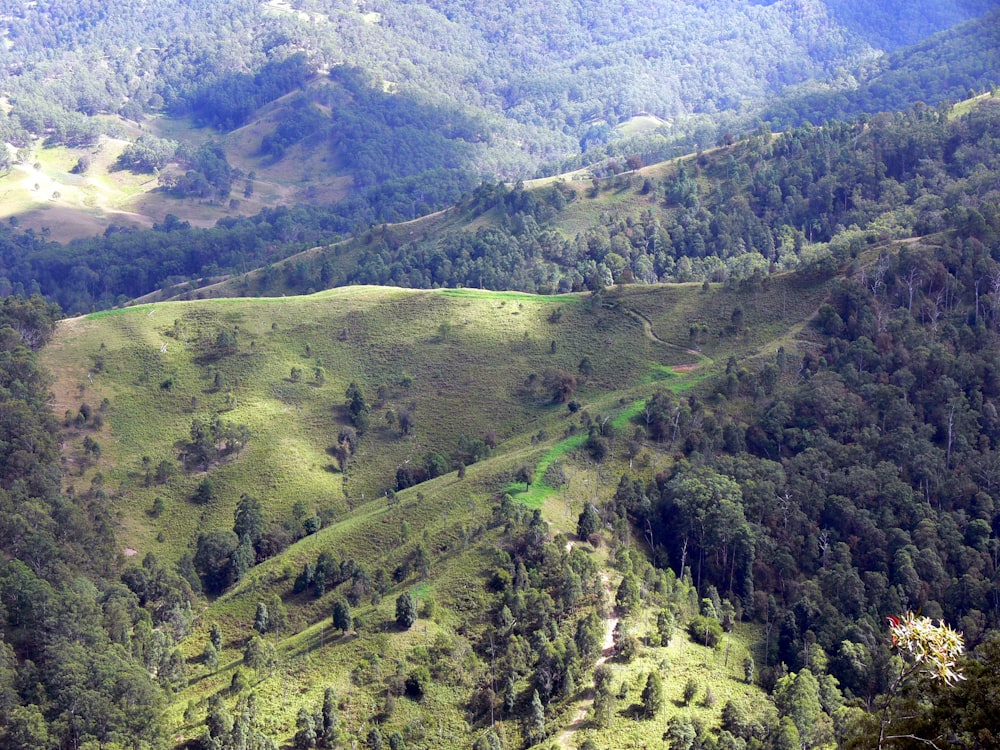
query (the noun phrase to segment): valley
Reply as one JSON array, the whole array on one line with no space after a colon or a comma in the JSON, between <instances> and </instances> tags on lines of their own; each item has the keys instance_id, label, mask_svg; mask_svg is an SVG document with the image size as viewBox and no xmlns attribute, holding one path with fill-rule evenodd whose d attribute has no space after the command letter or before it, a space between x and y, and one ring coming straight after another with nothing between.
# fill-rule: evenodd
<instances>
[{"instance_id":1,"label":"valley","mask_svg":"<svg viewBox=\"0 0 1000 750\"><path fill-rule=\"evenodd\" d=\"M1000 744L1000 13L995 0L574 3L382 2L378 0L170 0L146 4L5 0L0 5L0 555L0 746L14 750L650 750L903 750Z\"/></svg>"}]
</instances>

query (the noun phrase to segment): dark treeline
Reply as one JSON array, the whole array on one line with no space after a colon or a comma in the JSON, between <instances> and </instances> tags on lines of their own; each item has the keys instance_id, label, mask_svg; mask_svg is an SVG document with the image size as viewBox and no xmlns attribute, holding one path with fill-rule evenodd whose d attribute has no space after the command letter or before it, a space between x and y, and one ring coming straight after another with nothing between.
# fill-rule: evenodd
<instances>
[{"instance_id":1,"label":"dark treeline","mask_svg":"<svg viewBox=\"0 0 1000 750\"><path fill-rule=\"evenodd\" d=\"M651 113L671 123L644 146L648 155L682 143L711 143L725 128L740 128L763 104L793 87L809 84L820 90L849 88L839 73L870 62L873 49L894 49L981 14L996 4L984 0L959 4L925 0L897 9L831 2L789 7L781 3L702 5L674 0L643 3L626 0L581 11L574 3L523 3L500 12L485 3L379 4L375 19L342 0L320 0L307 4L311 18L278 11L257 0L169 0L138 12L131 6L107 8L90 3L5 1L0 9L9 45L0 51L0 84L12 107L0 117L0 133L6 141L23 148L35 137L76 146L94 145L102 133L124 134L111 115L142 123L152 113L170 112L226 131L245 123L256 108L302 85L310 72L345 65L362 68L381 84L434 107L489 121L500 135L479 152L475 174L526 175L550 163L620 142L639 147L616 127L638 113ZM947 76L966 90L982 83L971 67L991 50L962 43ZM876 110L908 105L881 86ZM912 23L871 23L885 13L910 15ZM905 88L907 96L936 102L941 96ZM868 42L846 30L880 30ZM936 90L936 76L924 76L918 85ZM367 143L378 143L382 128L368 135Z\"/></svg>"},{"instance_id":2,"label":"dark treeline","mask_svg":"<svg viewBox=\"0 0 1000 750\"><path fill-rule=\"evenodd\" d=\"M114 574L119 564L108 497L98 477L87 491L62 493L57 426L49 409L49 379L36 367L35 352L53 332L56 311L37 296L29 300L6 296L0 310L0 597L0 745L14 749L108 745L139 747L159 746L163 738L160 714L167 694L184 681L184 662L173 646L191 624L190 586L176 574L161 567L152 555L119 578ZM82 405L80 425L90 425L97 419L97 411Z\"/></svg>"},{"instance_id":3,"label":"dark treeline","mask_svg":"<svg viewBox=\"0 0 1000 750\"><path fill-rule=\"evenodd\" d=\"M853 86L845 81L842 86L795 96L789 96L767 106L760 116L777 130L809 121L817 123L832 119L850 119L861 114L907 109L913 102L920 101L933 105L946 101L959 101L974 93L982 93L998 85L996 72L1000 66L1000 10L908 48L886 56L856 71Z\"/></svg>"},{"instance_id":4,"label":"dark treeline","mask_svg":"<svg viewBox=\"0 0 1000 750\"><path fill-rule=\"evenodd\" d=\"M703 597L714 591L734 604L738 614L765 626L765 664L758 664L761 684L776 691L778 708L795 718L805 748L867 730L850 717L853 712L880 707L892 673L884 625L886 616L909 610L944 619L962 631L970 648L983 644L982 658L997 663L991 633L1000 627L1000 588L997 577L1000 530L1000 421L996 418L1000 397L1000 226L976 221L942 237L938 244L879 250L852 261L848 251L836 258L849 266L848 276L835 284L814 325L814 341L744 363L731 359L723 376L701 395L679 398L664 391L635 419L647 436L680 460L652 481L623 478L614 501L601 511L608 525L626 518L646 535L656 562L690 578ZM970 748L974 732L996 737L996 722L965 706L951 715L917 713L920 731L953 732ZM818 681L823 711L804 725L797 709L781 707L783 676L807 672ZM991 678L974 660L969 668L983 691ZM872 737L861 737L858 747L873 747Z\"/></svg>"},{"instance_id":5,"label":"dark treeline","mask_svg":"<svg viewBox=\"0 0 1000 750\"><path fill-rule=\"evenodd\" d=\"M1000 133L1000 107L989 101L962 118L950 119L948 110L919 107L903 114L882 114L860 123L796 128L776 137L764 131L720 153L684 161L664 179L654 179L628 172L597 182L583 195L565 184L533 191L483 183L461 207L473 215L499 214L500 221L473 233L460 230L417 239L390 231L374 231L364 237L356 268L339 263L335 252L286 266L286 273L265 274L257 291L264 294L352 283L388 284L414 287L463 286L548 292L598 288L616 283L740 279L797 266L807 243L828 242L834 251L846 249L854 254L875 241L937 232L952 226L997 222L997 201L981 187L998 171L995 143ZM558 229L561 214L572 201L590 201L606 190L634 194L631 206L601 211L597 225L568 240Z\"/></svg>"}]
</instances>

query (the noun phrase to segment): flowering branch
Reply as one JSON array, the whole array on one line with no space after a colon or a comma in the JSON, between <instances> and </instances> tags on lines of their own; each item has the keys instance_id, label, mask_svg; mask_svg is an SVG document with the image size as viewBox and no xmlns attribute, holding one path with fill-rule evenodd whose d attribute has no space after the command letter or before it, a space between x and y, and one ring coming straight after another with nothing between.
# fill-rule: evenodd
<instances>
[{"instance_id":1,"label":"flowering branch","mask_svg":"<svg viewBox=\"0 0 1000 750\"><path fill-rule=\"evenodd\" d=\"M891 720L890 709L898 691L911 677L918 676L933 680L939 680L950 687L965 678L958 669L957 661L964 651L964 642L962 634L949 627L942 621L935 625L931 618L916 615L911 611L902 617L888 616L892 646L908 665L894 680L887 694L887 700L882 712L878 748L882 750L884 743L894 739L917 739L936 748L932 741L910 735L886 735Z\"/></svg>"}]
</instances>

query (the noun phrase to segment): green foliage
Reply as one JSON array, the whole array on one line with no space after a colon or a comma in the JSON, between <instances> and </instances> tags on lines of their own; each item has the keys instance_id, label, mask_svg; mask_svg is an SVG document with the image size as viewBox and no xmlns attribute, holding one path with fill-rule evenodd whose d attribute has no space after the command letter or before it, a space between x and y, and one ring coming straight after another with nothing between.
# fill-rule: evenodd
<instances>
[{"instance_id":1,"label":"green foliage","mask_svg":"<svg viewBox=\"0 0 1000 750\"><path fill-rule=\"evenodd\" d=\"M697 694L699 687L697 682L693 678L689 678L684 685L682 695L682 700L685 705L689 705L694 699Z\"/></svg>"},{"instance_id":2,"label":"green foliage","mask_svg":"<svg viewBox=\"0 0 1000 750\"><path fill-rule=\"evenodd\" d=\"M0 305L0 450L3 501L0 505L2 560L0 567L0 715L0 743L10 747L27 748L74 744L132 742L159 743L162 738L162 691L150 675L159 672L161 685L171 691L183 675L168 639L160 653L140 655L153 641L150 612L143 610L138 595L111 577L115 545L100 483L90 492L61 496L56 424L48 410L50 382L37 368L34 351L43 345L54 329L54 312L41 298L23 299L7 296ZM150 558L146 573L160 585L165 598L181 593L168 588L173 582ZM70 725L58 717L69 715L82 696L87 696L88 709Z\"/></svg>"},{"instance_id":3,"label":"green foliage","mask_svg":"<svg viewBox=\"0 0 1000 750\"><path fill-rule=\"evenodd\" d=\"M135 141L126 146L117 159L117 166L122 169L128 169L133 171L153 173L164 168L173 157L177 149L178 143L166 139L162 139L149 135L143 135Z\"/></svg>"},{"instance_id":4,"label":"green foliage","mask_svg":"<svg viewBox=\"0 0 1000 750\"><path fill-rule=\"evenodd\" d=\"M410 697L416 700L422 699L429 688L431 683L431 676L427 667L422 665L417 665L406 677L405 684L406 694Z\"/></svg>"},{"instance_id":5,"label":"green foliage","mask_svg":"<svg viewBox=\"0 0 1000 750\"><path fill-rule=\"evenodd\" d=\"M228 162L226 155L221 146L216 144L206 143L189 153L179 153L178 157L186 163L187 169L184 174L171 181L169 189L172 194L179 197L198 197L203 198L214 197L223 199L229 196L236 174Z\"/></svg>"},{"instance_id":6,"label":"green foliage","mask_svg":"<svg viewBox=\"0 0 1000 750\"><path fill-rule=\"evenodd\" d=\"M747 656L743 662L743 668L744 678L747 684L752 684L755 676L755 663L752 656Z\"/></svg>"},{"instance_id":7,"label":"green foliage","mask_svg":"<svg viewBox=\"0 0 1000 750\"><path fill-rule=\"evenodd\" d=\"M541 741L546 735L546 720L544 707L541 702L538 691L536 689L533 693L530 706L528 734L534 743Z\"/></svg>"},{"instance_id":8,"label":"green foliage","mask_svg":"<svg viewBox=\"0 0 1000 750\"><path fill-rule=\"evenodd\" d=\"M339 598L333 602L332 621L333 627L340 630L344 633L348 632L353 626L353 619L349 604L345 601Z\"/></svg>"},{"instance_id":9,"label":"green foliage","mask_svg":"<svg viewBox=\"0 0 1000 750\"><path fill-rule=\"evenodd\" d=\"M577 528L577 534L580 539L587 540L600 531L601 527L601 523L597 508L590 502L584 504L584 508L578 519Z\"/></svg>"},{"instance_id":10,"label":"green foliage","mask_svg":"<svg viewBox=\"0 0 1000 750\"><path fill-rule=\"evenodd\" d=\"M641 701L643 713L646 719L651 719L656 717L663 705L663 688L661 679L658 673L654 671L649 674L641 695Z\"/></svg>"},{"instance_id":11,"label":"green foliage","mask_svg":"<svg viewBox=\"0 0 1000 750\"><path fill-rule=\"evenodd\" d=\"M248 642L244 650L243 659L243 664L250 670L257 674L258 678L269 668L272 666L274 659L274 647L259 636L253 635Z\"/></svg>"},{"instance_id":12,"label":"green foliage","mask_svg":"<svg viewBox=\"0 0 1000 750\"><path fill-rule=\"evenodd\" d=\"M283 158L290 147L305 140L321 137L331 125L330 119L312 102L305 97L298 97L292 105L292 116L282 120L274 131L264 136L260 145L260 152L277 160Z\"/></svg>"},{"instance_id":13,"label":"green foliage","mask_svg":"<svg viewBox=\"0 0 1000 750\"><path fill-rule=\"evenodd\" d=\"M668 197L666 206L654 196L632 195L623 226L618 208L580 227L580 217L567 210L565 193L576 196L572 188L509 191L497 185L480 185L446 229L411 238L385 228L370 232L349 247L341 246L282 267L271 267L222 288L228 294L280 294L348 283L377 283L411 287L456 286L569 291L595 285L621 257L635 282L718 280L762 290L772 271L807 265L811 273L828 275L843 250L853 255L883 237L930 233L964 217L939 210L953 190L972 195L977 183L967 179L979 163L967 155L990 145L989 129L971 128L943 113L920 106L898 118L875 118L866 124L788 128L777 138L763 132L717 156L705 157L698 181L689 176L690 162L665 170L661 188ZM176 277L205 278L271 262L276 244L283 256L306 246L324 243L362 223L370 225L377 210L352 204L333 209L273 209L250 219L228 220L210 231L196 230L170 215L151 232L112 233L63 248L38 238L0 241L0 277L26 289L34 283L68 310L81 312L145 294ZM234 174L208 144L187 157L192 167L176 188L203 195L228 194ZM915 178L919 161L892 144L917 143L930 154L955 153L938 181L923 182L918 195L896 189ZM551 397L566 400L576 387L564 374L571 363L553 369ZM745 321L734 321L730 335L753 334L751 309L740 306ZM803 257L804 243L829 241L832 254ZM471 220L477 231L463 231L459 215ZM947 147L956 137L969 147L965 150ZM696 339L704 337L700 323L692 326ZM501 211L505 221L494 223L493 210ZM411 214L415 200L401 197ZM92 283L97 276L110 278L107 284ZM688 205L696 188L698 205Z\"/></svg>"},{"instance_id":14,"label":"green foliage","mask_svg":"<svg viewBox=\"0 0 1000 750\"><path fill-rule=\"evenodd\" d=\"M667 728L666 737L668 744L669 750L690 750L695 742L696 736L695 728L690 719L679 716L675 716L670 719Z\"/></svg>"},{"instance_id":15,"label":"green foliage","mask_svg":"<svg viewBox=\"0 0 1000 750\"><path fill-rule=\"evenodd\" d=\"M210 593L221 593L235 578L231 559L241 542L232 531L217 530L199 536L194 562L195 568L201 578L206 591Z\"/></svg>"},{"instance_id":16,"label":"green foliage","mask_svg":"<svg viewBox=\"0 0 1000 750\"><path fill-rule=\"evenodd\" d=\"M657 429L656 463L636 470L615 488L608 471L628 472L617 439L594 418L594 436L608 442L600 475L570 452L565 453L570 487L563 498L549 497L536 515L501 495L485 513L486 494L509 482L510 470L522 462L537 477L536 460L552 443L531 448L507 402L495 422L503 438L494 461L471 467L464 482L447 479L398 493L397 504L387 508L382 489L391 485L393 469L428 450L450 456L460 430L443 426L442 409L420 389L428 371L411 351L406 366L418 374L405 401L420 399L421 426L408 438L371 426L349 472L351 503L361 504L359 484L370 499L354 508L346 506L328 512L326 528L280 564L294 571L328 549L321 587L307 580L303 589L355 599L374 629L317 650L325 665L352 649L377 651L374 640L392 601L368 608L375 575L346 566L351 557L403 584L415 569L460 572L472 599L461 604L466 633L488 633L495 642L470 643L470 671L480 681L486 709L504 710L529 725L529 691L556 705L585 680L576 659L594 646L593 627L579 627L601 592L600 578L580 561L585 545L568 550L551 541L550 522L557 530L572 530L582 499L594 497L613 528L623 577L632 577L655 607L689 615L704 599L705 617L691 637L717 620L759 619L760 684L779 687L795 735L774 721L766 729L776 738L780 729L801 746L827 742L841 701L833 678L858 705L876 705L890 656L876 626L883 609L912 602L982 638L995 612L988 569L996 484L992 462L997 437L995 368L997 314L989 280L995 275L996 213L982 200L974 212L959 201L935 220L929 211L919 221L957 222L936 244L908 243L900 249L853 247L849 237L832 248L851 276L829 286L830 313L793 339L773 304L786 290L790 298L814 294L806 275L759 277L760 287L716 284L703 295L694 287L607 291L606 305L584 313L616 332L594 339L573 332L583 312L566 301L560 327L577 348L566 366L591 351L596 372L577 396L587 404L584 414L615 414L616 399L654 390L632 376L634 363L649 367L645 354L609 370L605 348L625 357L619 340L665 353L635 317L619 330L614 327L632 305L649 317L655 335L687 342L688 321L680 329L665 322L681 315L721 321L706 344L719 362L712 377L680 398L665 390L648 414L636 406L640 425L648 417L647 438ZM365 314L350 319L353 353L349 368L331 365L342 387L352 377L392 384L388 399L400 378L383 374L378 358L395 360L391 341L368 346L366 314L374 317L371 327L406 329L403 315L382 327L379 313L344 295ZM917 189L907 165L920 151L890 139L904 133L956 133L935 113L904 118L878 133L882 165ZM211 604L215 611L248 623L260 598L261 581L285 587L280 565L251 572L233 593ZM797 148L819 159L822 144L836 152L839 125L780 142L787 161ZM745 329L788 337L753 347L753 357L742 357L744 343L725 330L736 306L743 310ZM941 162L939 177L968 198L974 173L958 146L949 162ZM534 412L550 435L572 427L580 447L586 435L564 409ZM991 116L981 111L956 143L980 143L981 170L988 174L986 139L960 140L976 130L994 133ZM429 628L448 629L456 611L448 587L434 585L444 615ZM695 649L706 662L726 660L732 678L740 673L741 653ZM472 299L394 291L412 306ZM179 368L172 392L154 395L166 401L176 394L187 404L189 381L196 380ZM295 601L299 623L319 616L328 601ZM619 667L648 673L655 644ZM256 334L258 353L269 336L240 321L244 353ZM361 480L361 471L384 460L377 493ZM730 696L699 674L693 700L701 689L726 702ZM329 420L329 404L301 406L308 419ZM517 319L549 324L528 302ZM512 370L533 353L503 349ZM322 463L324 441L296 467ZM631 627L645 636L654 618L636 618ZM398 673L403 681L424 657L416 654ZM314 643L315 630L295 636L294 648ZM146 310L120 314L137 330ZM671 575L655 570L639 550L647 550ZM252 360L266 354L240 356L245 383ZM475 563L455 562L464 548L475 550ZM242 468L237 462L213 469L214 477ZM260 303L300 310L294 299ZM814 187L807 200L823 205L827 196ZM475 326L455 328L449 348ZM266 417L272 405L265 397L253 403ZM869 131L846 130L858 143L869 137ZM471 570L490 570L491 588ZM301 356L301 338L285 345ZM476 418L491 402L476 399ZM416 328L424 336L431 327L425 317ZM503 328L521 343L523 329ZM356 683L359 694L383 690ZM695 382L675 375L665 385ZM412 640L412 633L392 637L398 644ZM721 365L735 351L728 373ZM178 419L180 434L191 415Z\"/></svg>"},{"instance_id":17,"label":"green foliage","mask_svg":"<svg viewBox=\"0 0 1000 750\"><path fill-rule=\"evenodd\" d=\"M395 620L397 625L401 628L405 630L409 629L417 620L417 611L415 602L411 594L407 591L397 597L395 608Z\"/></svg>"},{"instance_id":18,"label":"green foliage","mask_svg":"<svg viewBox=\"0 0 1000 750\"><path fill-rule=\"evenodd\" d=\"M723 632L721 624L716 619L702 615L697 615L690 620L688 624L688 632L691 638L696 642L702 645L710 647L714 647L718 645L722 638Z\"/></svg>"},{"instance_id":19,"label":"green foliage","mask_svg":"<svg viewBox=\"0 0 1000 750\"><path fill-rule=\"evenodd\" d=\"M206 643L203 653L203 661L210 672L214 672L218 669L219 663L219 652L215 645L210 641Z\"/></svg>"},{"instance_id":20,"label":"green foliage","mask_svg":"<svg viewBox=\"0 0 1000 750\"><path fill-rule=\"evenodd\" d=\"M611 685L612 679L612 672L607 666L601 665L595 671L594 677L595 687L595 694L593 706L593 715L594 723L599 727L605 727L609 726L616 710L617 700Z\"/></svg>"},{"instance_id":21,"label":"green foliage","mask_svg":"<svg viewBox=\"0 0 1000 750\"><path fill-rule=\"evenodd\" d=\"M352 381L348 387L345 396L349 419L357 429L359 433L363 433L368 424L368 420L370 412L370 407L366 402L363 393L356 383Z\"/></svg>"},{"instance_id":22,"label":"green foliage","mask_svg":"<svg viewBox=\"0 0 1000 750\"><path fill-rule=\"evenodd\" d=\"M296 750L308 750L317 746L317 734L313 716L309 710L304 707L299 710L296 725L297 729L294 738L293 743Z\"/></svg>"},{"instance_id":23,"label":"green foliage","mask_svg":"<svg viewBox=\"0 0 1000 750\"><path fill-rule=\"evenodd\" d=\"M636 657L639 650L639 644L638 639L623 626L620 619L613 632L613 638L615 653L616 657L625 663L631 663Z\"/></svg>"},{"instance_id":24,"label":"green foliage","mask_svg":"<svg viewBox=\"0 0 1000 750\"><path fill-rule=\"evenodd\" d=\"M634 611L638 606L640 602L640 591L639 582L635 575L631 573L627 573L622 579L616 592L615 602L616 606L622 613L626 615Z\"/></svg>"},{"instance_id":25,"label":"green foliage","mask_svg":"<svg viewBox=\"0 0 1000 750\"><path fill-rule=\"evenodd\" d=\"M235 509L233 531L240 538L247 537L252 545L258 546L264 533L265 527L265 521L261 504L259 499L244 493L241 497Z\"/></svg>"},{"instance_id":26,"label":"green foliage","mask_svg":"<svg viewBox=\"0 0 1000 750\"><path fill-rule=\"evenodd\" d=\"M192 497L192 502L202 506L210 503L215 500L217 496L214 484L211 479L205 478L199 482Z\"/></svg>"}]
</instances>

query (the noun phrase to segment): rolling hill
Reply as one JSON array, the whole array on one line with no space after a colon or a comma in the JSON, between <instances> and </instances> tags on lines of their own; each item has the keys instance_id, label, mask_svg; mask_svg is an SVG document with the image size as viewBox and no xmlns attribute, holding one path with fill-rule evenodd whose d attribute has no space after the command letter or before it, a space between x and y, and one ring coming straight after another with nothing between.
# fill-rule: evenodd
<instances>
[{"instance_id":1,"label":"rolling hill","mask_svg":"<svg viewBox=\"0 0 1000 750\"><path fill-rule=\"evenodd\" d=\"M672 464L672 455L652 442L631 450L632 417L653 393L666 388L679 393L714 373L727 356L796 346L786 335L815 313L826 286L786 276L773 278L768 295L788 296L786 308L753 303L759 292L685 285L555 297L459 290L434 292L359 287L291 298L161 303L63 321L43 360L54 371L57 411L67 410L66 483L79 496L93 491L98 474L109 498L125 560L155 559L171 566L196 553L200 535L231 527L234 511L246 493L259 497L271 538L295 543L251 569L230 590L196 610L180 647L188 663L186 684L174 698L168 720L179 736L198 736L209 698L220 691L234 712L237 698L228 688L240 666L259 602L282 603L288 622L273 640L273 662L245 674L267 718L259 725L276 738L291 738L300 707L321 703L324 688L336 688L344 737L364 738L373 724L406 735L413 746L466 747L484 725L468 713L467 701L484 674L484 616L495 606L487 575L512 527L496 526L499 495L508 491L523 514L537 507L563 554L577 546L614 589L623 574L608 565L608 547L572 541L584 502L602 503L615 492L618 472L634 464L651 476ZM604 746L623 733L638 742L661 725L629 719L628 700L637 701L649 669L665 669L666 694L680 707L683 685L691 678L715 696L681 713L714 723L727 700L751 709L756 689L741 684L742 662L761 635L742 625L714 652L676 636L669 647L647 647L633 663L611 661L624 683L622 713L602 730L596 721L580 724L587 676L547 710L549 731L590 738ZM392 579L354 606L355 634L345 638L328 624L331 602L350 593L343 587L320 595L297 593L296 578L322 551ZM225 425L247 425L250 434L239 451L214 453L203 465L186 460L194 422L211 423L217 416ZM383 705L389 675L422 664L440 676L417 702L404 694ZM663 595L686 613L691 606L685 583L670 581L630 622L639 636L655 625L655 601ZM619 433L605 462L588 460L586 424L609 419ZM426 613L405 633L392 626L393 600L411 590ZM365 430L351 426L344 393L353 382L371 403ZM441 455L443 475L407 489L398 483L400 468L422 469ZM210 624L220 625L224 643L215 669L201 663ZM589 587L579 606L559 617L567 628L605 596ZM704 321L709 356L689 349L688 327ZM429 558L426 569L394 581L419 546ZM747 309L746 333L736 336L725 331L733 306ZM75 422L84 402L100 406L101 424ZM571 392L553 395L553 371L574 382ZM499 724L510 739L530 733L514 720ZM216 488L213 498L202 505L197 490L207 477ZM323 528L304 536L303 521L315 517ZM235 342L220 351L220 333L232 331ZM404 411L412 423L404 435L399 420ZM100 442L97 459L84 442ZM479 440L475 458L462 453Z\"/></svg>"},{"instance_id":2,"label":"rolling hill","mask_svg":"<svg viewBox=\"0 0 1000 750\"><path fill-rule=\"evenodd\" d=\"M707 9L689 2L621 3L614 7L530 6L499 13L473 4L392 5L375 11L336 2L207 4L189 0L161 4L141 20L122 10L89 18L87 9L12 3L5 20L6 106L0 128L9 153L0 153L3 216L60 242L98 234L110 227L151 227L172 214L201 228L285 204L329 205L349 197L362 205L343 205L348 223L408 219L450 204L483 177L510 180L636 154L649 163L750 130L761 117L779 127L960 98L994 84L994 2L908 4L905 9L874 4L733 2ZM133 173L115 167L120 153L151 136L166 140L178 153L171 163ZM207 174L192 154L206 142L221 147L236 178L212 187L184 181L190 173ZM162 45L162 34L185 30L177 44ZM888 14L905 18L901 23L872 22ZM548 26L562 31L539 35ZM91 165L78 173L81 158Z\"/></svg>"}]
</instances>

